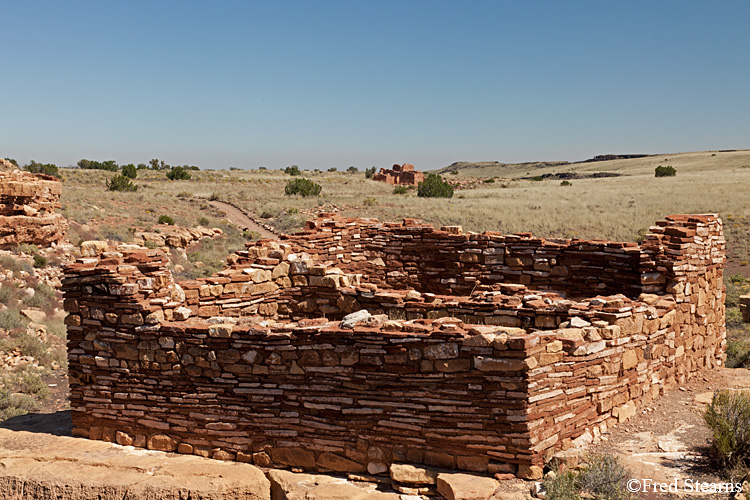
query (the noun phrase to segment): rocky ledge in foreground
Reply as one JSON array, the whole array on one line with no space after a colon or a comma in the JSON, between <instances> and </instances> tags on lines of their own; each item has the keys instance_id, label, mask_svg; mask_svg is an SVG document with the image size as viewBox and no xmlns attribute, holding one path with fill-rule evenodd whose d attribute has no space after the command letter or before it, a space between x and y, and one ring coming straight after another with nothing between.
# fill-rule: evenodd
<instances>
[{"instance_id":1,"label":"rocky ledge in foreground","mask_svg":"<svg viewBox=\"0 0 750 500\"><path fill-rule=\"evenodd\" d=\"M30 500L35 499L84 500L94 499L101 500L214 500L225 499L270 500L270 483L261 470L252 465L144 450L66 436L57 436L47 432L56 432L55 428L42 430L37 427L31 432L0 428L0 500ZM42 415L12 418L4 424L26 418L45 419L48 428L52 419L64 420L69 412L59 412L53 415Z\"/></svg>"},{"instance_id":2,"label":"rocky ledge in foreground","mask_svg":"<svg viewBox=\"0 0 750 500\"><path fill-rule=\"evenodd\" d=\"M293 472L275 469L262 469L249 464L155 451L72 437L69 411L61 411L53 414L31 414L12 418L0 424L0 500L28 500L45 499L70 500L386 500L530 500L528 483L512 476L501 482L493 478L452 472L405 464L392 464L389 478L354 474L347 477Z\"/></svg>"}]
</instances>

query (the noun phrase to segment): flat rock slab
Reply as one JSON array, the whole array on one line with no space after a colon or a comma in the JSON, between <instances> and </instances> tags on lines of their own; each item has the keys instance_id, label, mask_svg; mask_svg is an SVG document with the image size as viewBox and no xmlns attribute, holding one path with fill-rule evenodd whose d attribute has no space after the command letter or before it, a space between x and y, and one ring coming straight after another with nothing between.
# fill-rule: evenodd
<instances>
[{"instance_id":1,"label":"flat rock slab","mask_svg":"<svg viewBox=\"0 0 750 500\"><path fill-rule=\"evenodd\" d=\"M492 478L460 473L440 473L437 478L437 485L438 491L442 496L448 500L488 500L492 498L499 486L499 482Z\"/></svg>"},{"instance_id":2,"label":"flat rock slab","mask_svg":"<svg viewBox=\"0 0 750 500\"><path fill-rule=\"evenodd\" d=\"M376 485L371 483L365 483L360 486L350 483L345 479L325 475L297 473L275 469L269 471L268 476L271 482L271 500L400 500L399 494L376 491Z\"/></svg>"},{"instance_id":3,"label":"flat rock slab","mask_svg":"<svg viewBox=\"0 0 750 500\"><path fill-rule=\"evenodd\" d=\"M74 437L0 428L0 500L27 500L47 498L62 500L207 500L241 499L246 500L270 500L270 484L261 470L251 465L139 449Z\"/></svg>"},{"instance_id":4,"label":"flat rock slab","mask_svg":"<svg viewBox=\"0 0 750 500\"><path fill-rule=\"evenodd\" d=\"M432 468L423 466L418 466L407 464L393 463L390 467L390 476L392 480L401 483L412 485L433 485L437 483L438 471Z\"/></svg>"}]
</instances>

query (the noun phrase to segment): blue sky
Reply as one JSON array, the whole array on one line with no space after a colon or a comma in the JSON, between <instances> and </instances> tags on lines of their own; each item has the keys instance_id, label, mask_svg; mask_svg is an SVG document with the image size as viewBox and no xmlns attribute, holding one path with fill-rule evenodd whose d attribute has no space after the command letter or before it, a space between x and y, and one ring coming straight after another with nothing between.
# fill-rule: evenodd
<instances>
[{"instance_id":1,"label":"blue sky","mask_svg":"<svg viewBox=\"0 0 750 500\"><path fill-rule=\"evenodd\" d=\"M157 157L171 164L189 164L209 168L276 168L297 164L304 168L385 166L406 161L426 170L462 161L578 160L605 153L651 153L750 148L750 63L750 1L515 2L491 1L268 1L74 1L3 2L0 156L69 165L83 158L139 163Z\"/></svg>"}]
</instances>

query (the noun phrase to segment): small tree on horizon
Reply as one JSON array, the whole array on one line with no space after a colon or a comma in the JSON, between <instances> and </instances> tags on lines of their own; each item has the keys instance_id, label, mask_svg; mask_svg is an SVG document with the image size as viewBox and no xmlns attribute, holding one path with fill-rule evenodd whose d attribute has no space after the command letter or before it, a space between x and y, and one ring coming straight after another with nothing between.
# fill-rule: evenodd
<instances>
[{"instance_id":1,"label":"small tree on horizon","mask_svg":"<svg viewBox=\"0 0 750 500\"><path fill-rule=\"evenodd\" d=\"M137 177L137 170L135 165L132 164L122 165L122 175L129 178L133 179Z\"/></svg>"}]
</instances>

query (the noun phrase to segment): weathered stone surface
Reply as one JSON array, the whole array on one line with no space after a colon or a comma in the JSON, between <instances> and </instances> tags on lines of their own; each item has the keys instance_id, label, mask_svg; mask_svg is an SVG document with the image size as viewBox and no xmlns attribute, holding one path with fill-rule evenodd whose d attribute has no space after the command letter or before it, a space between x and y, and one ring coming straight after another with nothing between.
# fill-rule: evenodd
<instances>
[{"instance_id":1,"label":"weathered stone surface","mask_svg":"<svg viewBox=\"0 0 750 500\"><path fill-rule=\"evenodd\" d=\"M87 257L95 257L101 254L109 249L109 244L107 241L93 240L82 242L80 246L82 256Z\"/></svg>"},{"instance_id":2,"label":"weathered stone surface","mask_svg":"<svg viewBox=\"0 0 750 500\"><path fill-rule=\"evenodd\" d=\"M358 323L366 320L370 318L371 316L370 312L364 309L359 311L346 315L342 320L341 324L342 328L352 328Z\"/></svg>"},{"instance_id":3,"label":"weathered stone surface","mask_svg":"<svg viewBox=\"0 0 750 500\"><path fill-rule=\"evenodd\" d=\"M375 484L365 484L360 487L348 482L344 479L329 476L295 473L282 470L272 470L267 474L271 484L271 500L399 500L399 495L392 493L384 493L375 490Z\"/></svg>"},{"instance_id":4,"label":"weathered stone surface","mask_svg":"<svg viewBox=\"0 0 750 500\"><path fill-rule=\"evenodd\" d=\"M229 498L239 498L257 500L270 500L270 484L262 472L252 465L203 459L199 457L129 449L105 442L53 435L48 432L25 432L0 428L0 497L12 499L118 500L125 498L135 500L180 500L186 498L201 500L221 500ZM33 416L16 418L33 420ZM50 417L59 421L61 416Z\"/></svg>"},{"instance_id":5,"label":"weathered stone surface","mask_svg":"<svg viewBox=\"0 0 750 500\"><path fill-rule=\"evenodd\" d=\"M54 212L60 205L59 201L62 188L61 182L54 177L21 171L13 166L0 169L0 247L29 243L46 247L61 241L69 225L63 216Z\"/></svg>"},{"instance_id":6,"label":"weathered stone surface","mask_svg":"<svg viewBox=\"0 0 750 500\"><path fill-rule=\"evenodd\" d=\"M338 472L362 473L366 471L366 467L363 465L336 454L329 452L323 452L318 458L316 463L318 467Z\"/></svg>"},{"instance_id":7,"label":"weathered stone surface","mask_svg":"<svg viewBox=\"0 0 750 500\"><path fill-rule=\"evenodd\" d=\"M433 468L408 464L396 463L390 464L390 476L392 480L401 483L413 485L432 485L437 484L438 471Z\"/></svg>"},{"instance_id":8,"label":"weathered stone surface","mask_svg":"<svg viewBox=\"0 0 750 500\"><path fill-rule=\"evenodd\" d=\"M474 366L480 371L486 372L499 371L520 371L530 368L523 359L494 358L482 356L476 356L474 359Z\"/></svg>"},{"instance_id":9,"label":"weathered stone surface","mask_svg":"<svg viewBox=\"0 0 750 500\"><path fill-rule=\"evenodd\" d=\"M316 464L315 455L311 451L296 447L291 447L285 448L282 447L278 448L270 449L270 455L273 462L279 465L285 465L297 467L302 467L306 469L314 469Z\"/></svg>"},{"instance_id":10,"label":"weathered stone surface","mask_svg":"<svg viewBox=\"0 0 750 500\"><path fill-rule=\"evenodd\" d=\"M223 231L218 228L209 228L201 226L193 228L184 228L179 226L166 224L159 224L150 230L135 230L133 242L138 245L161 247L182 248L186 248L192 244L202 240L215 238L222 235Z\"/></svg>"},{"instance_id":11,"label":"weathered stone surface","mask_svg":"<svg viewBox=\"0 0 750 500\"><path fill-rule=\"evenodd\" d=\"M542 467L534 465L520 465L516 476L522 479L533 480L540 480L543 476L543 471Z\"/></svg>"},{"instance_id":12,"label":"weathered stone surface","mask_svg":"<svg viewBox=\"0 0 750 500\"><path fill-rule=\"evenodd\" d=\"M638 363L638 358L637 354L635 350L631 349L623 353L622 366L623 370L627 370L635 367Z\"/></svg>"},{"instance_id":13,"label":"weathered stone surface","mask_svg":"<svg viewBox=\"0 0 750 500\"><path fill-rule=\"evenodd\" d=\"M182 306L175 309L173 315L173 319L176 321L183 321L187 319L191 316L192 312L189 308Z\"/></svg>"},{"instance_id":14,"label":"weathered stone surface","mask_svg":"<svg viewBox=\"0 0 750 500\"><path fill-rule=\"evenodd\" d=\"M20 312L33 322L36 323L43 323L47 318L47 314L43 311L36 309L24 309Z\"/></svg>"},{"instance_id":15,"label":"weathered stone surface","mask_svg":"<svg viewBox=\"0 0 750 500\"><path fill-rule=\"evenodd\" d=\"M437 478L437 488L439 493L447 500L487 500L491 498L498 488L499 482L493 478L459 473L440 473Z\"/></svg>"},{"instance_id":16,"label":"weathered stone surface","mask_svg":"<svg viewBox=\"0 0 750 500\"><path fill-rule=\"evenodd\" d=\"M637 409L635 403L630 401L617 408L613 409L612 415L617 418L620 423L625 421L636 414Z\"/></svg>"},{"instance_id":17,"label":"weathered stone surface","mask_svg":"<svg viewBox=\"0 0 750 500\"><path fill-rule=\"evenodd\" d=\"M147 441L147 445L148 449L159 451L173 451L177 449L177 441L169 436L161 434L157 434L149 437Z\"/></svg>"}]
</instances>

